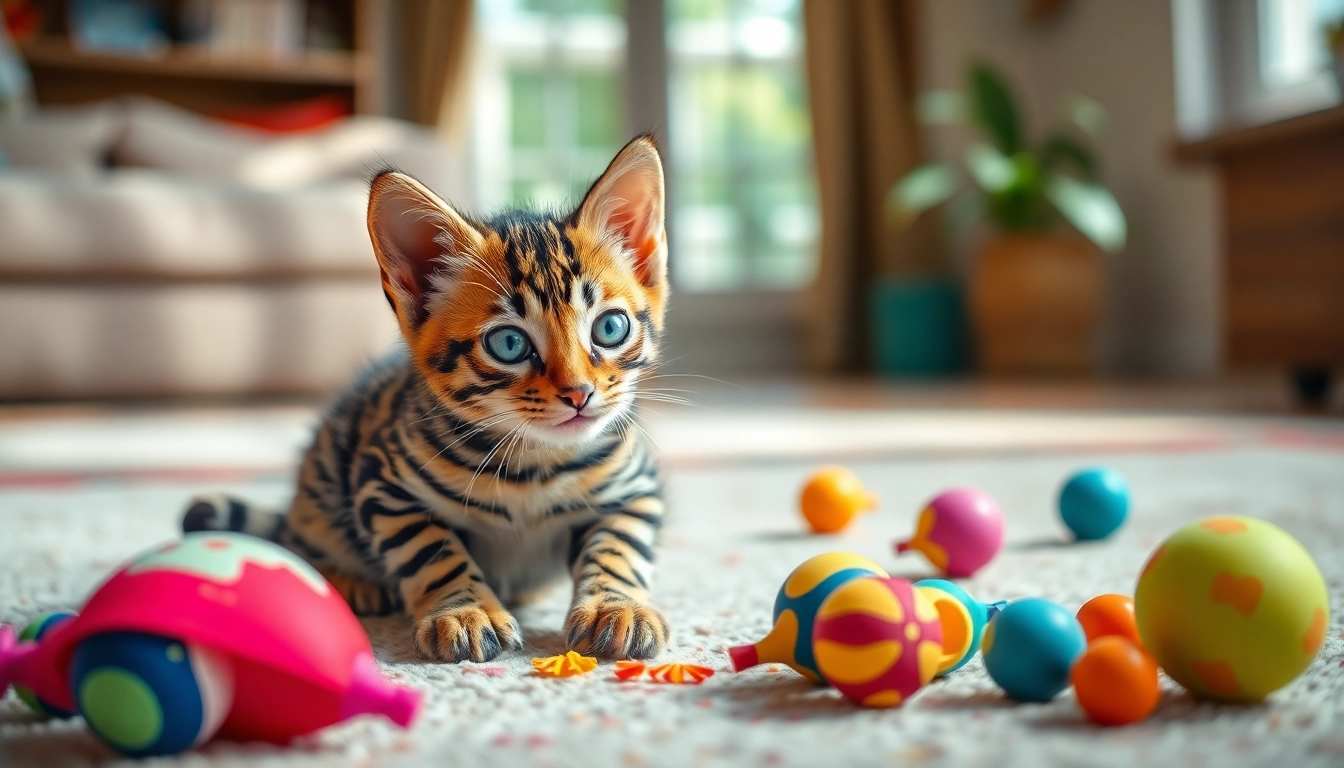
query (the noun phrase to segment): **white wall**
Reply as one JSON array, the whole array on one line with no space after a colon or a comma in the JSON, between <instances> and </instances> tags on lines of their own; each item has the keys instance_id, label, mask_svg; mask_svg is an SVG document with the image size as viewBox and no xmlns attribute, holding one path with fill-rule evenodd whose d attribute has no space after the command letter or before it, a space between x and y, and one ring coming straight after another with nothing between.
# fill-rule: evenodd
<instances>
[{"instance_id":1,"label":"white wall","mask_svg":"<svg viewBox=\"0 0 1344 768\"><path fill-rule=\"evenodd\" d=\"M966 61L982 55L1008 73L1023 106L1030 136L1036 141L1056 120L1058 99L1071 90L1096 99L1108 108L1110 123L1097 145L1103 176L1130 218L1129 246L1109 266L1105 352L1106 370L1124 374L1171 374L1197 376L1216 372L1219 358L1218 194L1214 175L1208 170L1174 165L1169 152L1177 137L1170 0L1072 0L1057 18L1034 24L1024 20L1021 0L923 0L923 77L926 88L958 88L963 84ZM936 129L930 135L930 154L947 159L960 156L960 142Z\"/></svg>"}]
</instances>

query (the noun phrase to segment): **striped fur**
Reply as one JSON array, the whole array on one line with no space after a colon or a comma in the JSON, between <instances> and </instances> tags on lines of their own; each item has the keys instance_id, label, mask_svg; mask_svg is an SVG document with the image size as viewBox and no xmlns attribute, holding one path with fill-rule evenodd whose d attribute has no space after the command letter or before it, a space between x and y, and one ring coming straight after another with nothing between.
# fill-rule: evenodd
<instances>
[{"instance_id":1,"label":"striped fur","mask_svg":"<svg viewBox=\"0 0 1344 768\"><path fill-rule=\"evenodd\" d=\"M284 520L224 497L202 497L187 511L184 528L228 528L273 537L320 568L359 613L407 612L414 621L414 646L431 659L484 661L522 644L518 626L506 608L569 572L574 580L573 603L564 629L570 647L609 658L652 658L665 646L670 628L650 602L655 537L664 513L655 461L633 421L636 382L656 360L667 292L662 169L653 141L641 137L622 150L576 211L567 216L512 213L484 221L468 221L411 178L388 171L373 180L368 224L389 300L396 313L407 348L369 369L326 415L302 463L296 496ZM506 326L526 335L532 353L512 364L490 352L485 339ZM626 315L630 330L620 343L600 345L594 325L611 312Z\"/></svg>"}]
</instances>

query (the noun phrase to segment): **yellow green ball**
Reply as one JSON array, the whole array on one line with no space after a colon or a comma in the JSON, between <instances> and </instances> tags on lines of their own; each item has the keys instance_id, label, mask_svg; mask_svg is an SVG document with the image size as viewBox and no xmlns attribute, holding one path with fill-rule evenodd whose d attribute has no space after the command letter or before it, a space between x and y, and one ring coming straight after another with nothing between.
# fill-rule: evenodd
<instances>
[{"instance_id":1,"label":"yellow green ball","mask_svg":"<svg viewBox=\"0 0 1344 768\"><path fill-rule=\"evenodd\" d=\"M1329 622L1329 601L1324 579L1311 557L1298 541L1278 527L1253 517L1209 517L1183 527L1165 540L1151 555L1140 576L1135 593L1135 613L1142 641L1168 675L1198 696L1217 701L1256 702L1290 682L1308 666L1322 644Z\"/></svg>"}]
</instances>

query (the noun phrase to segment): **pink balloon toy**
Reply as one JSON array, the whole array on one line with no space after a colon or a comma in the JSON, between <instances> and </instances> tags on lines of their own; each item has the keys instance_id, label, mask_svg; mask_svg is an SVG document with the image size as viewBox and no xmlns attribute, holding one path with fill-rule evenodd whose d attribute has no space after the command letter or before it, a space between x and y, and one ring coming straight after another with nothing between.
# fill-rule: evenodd
<instances>
[{"instance_id":1,"label":"pink balloon toy","mask_svg":"<svg viewBox=\"0 0 1344 768\"><path fill-rule=\"evenodd\" d=\"M950 577L969 577L993 559L1002 547L1004 536L1004 521L1002 512L996 501L984 491L968 487L948 489L934 497L921 512L914 537L896 545L896 552L919 551L936 567Z\"/></svg>"},{"instance_id":2,"label":"pink balloon toy","mask_svg":"<svg viewBox=\"0 0 1344 768\"><path fill-rule=\"evenodd\" d=\"M12 627L0 626L0 696L12 682L27 686L37 698L61 710L78 711L101 740L129 756L168 755L194 747L214 737L281 742L361 714L379 714L404 727L411 723L420 707L421 693L383 678L364 630L335 589L310 565L278 545L253 537L226 533L199 533L149 552L121 568L97 589L78 616L53 628L37 641L17 641Z\"/></svg>"}]
</instances>

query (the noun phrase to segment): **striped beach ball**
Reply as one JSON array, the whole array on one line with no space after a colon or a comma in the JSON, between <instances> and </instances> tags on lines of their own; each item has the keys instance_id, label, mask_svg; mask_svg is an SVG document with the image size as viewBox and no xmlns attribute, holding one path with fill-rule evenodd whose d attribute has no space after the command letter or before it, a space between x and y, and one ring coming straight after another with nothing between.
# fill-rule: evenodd
<instances>
[{"instance_id":1,"label":"striped beach ball","mask_svg":"<svg viewBox=\"0 0 1344 768\"><path fill-rule=\"evenodd\" d=\"M905 579L872 577L853 580L837 588L822 604L816 615L813 649L819 670L825 679L847 697L864 706L882 708L898 706L934 677L945 656L939 612L930 600Z\"/></svg>"}]
</instances>

